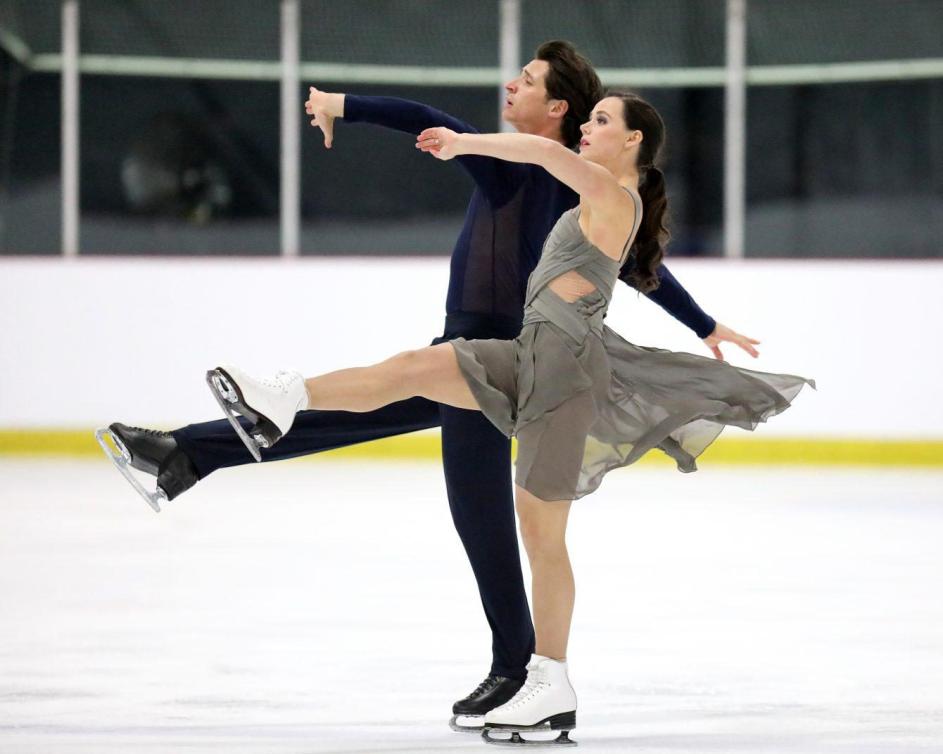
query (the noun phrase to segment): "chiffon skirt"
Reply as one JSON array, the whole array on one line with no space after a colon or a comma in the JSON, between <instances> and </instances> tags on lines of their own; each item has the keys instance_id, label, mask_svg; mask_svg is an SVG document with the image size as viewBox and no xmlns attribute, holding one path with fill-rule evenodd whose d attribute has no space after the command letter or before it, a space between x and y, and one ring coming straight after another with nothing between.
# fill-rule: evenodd
<instances>
[{"instance_id":1,"label":"chiffon skirt","mask_svg":"<svg viewBox=\"0 0 943 754\"><path fill-rule=\"evenodd\" d=\"M542 500L575 500L595 490L609 470L633 463L655 447L674 459L680 472L696 471L695 460L727 425L750 430L788 408L805 383L815 388L814 381L800 376L762 372L736 367L715 358L633 345L605 326L601 334L592 331L580 342L548 320L526 324L515 340L466 340L461 338L451 341L461 371L485 416L505 435L517 437L516 483Z\"/></svg>"}]
</instances>

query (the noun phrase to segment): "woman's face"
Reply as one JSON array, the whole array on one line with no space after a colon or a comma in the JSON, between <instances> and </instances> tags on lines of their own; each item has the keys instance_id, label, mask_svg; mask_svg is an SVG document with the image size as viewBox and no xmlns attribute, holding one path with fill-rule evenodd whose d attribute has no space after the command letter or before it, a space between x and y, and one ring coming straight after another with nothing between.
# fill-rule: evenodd
<instances>
[{"instance_id":1,"label":"woman's face","mask_svg":"<svg viewBox=\"0 0 943 754\"><path fill-rule=\"evenodd\" d=\"M615 160L634 144L641 143L641 131L627 129L623 119L623 103L618 97L607 97L597 103L590 115L589 120L581 126L582 138L580 142L580 154L587 159L599 163L610 163Z\"/></svg>"}]
</instances>

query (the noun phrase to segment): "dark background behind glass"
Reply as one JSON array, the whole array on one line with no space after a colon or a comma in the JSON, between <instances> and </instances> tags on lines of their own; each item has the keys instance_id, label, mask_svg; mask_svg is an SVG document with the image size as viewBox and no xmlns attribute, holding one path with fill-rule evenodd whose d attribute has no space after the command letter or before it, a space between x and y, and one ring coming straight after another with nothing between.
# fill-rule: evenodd
<instances>
[{"instance_id":1,"label":"dark background behind glass","mask_svg":"<svg viewBox=\"0 0 943 754\"><path fill-rule=\"evenodd\" d=\"M83 254L273 255L279 253L279 82L85 75L81 78L81 250ZM748 94L746 249L748 256L851 257L939 257L943 249L943 80L927 80L749 87ZM297 96L302 129L302 254L449 254L473 184L459 167L414 152L411 136L338 122L334 150L323 150L319 131L308 126L302 107L309 82L328 90L407 97L439 107L486 131L497 128L497 95L493 87L395 86L306 81ZM601 68L722 66L724 61L724 2L720 0L605 0L580 4L523 0L522 55L526 62L539 42L552 37L570 38ZM362 0L341 3L302 2L302 59L316 62L494 67L497 63L497 2L456 2L448 7L456 22L446 27L431 21L435 2ZM841 2L752 0L749 7L748 61L752 65L943 57L943 3L920 0ZM0 50L0 254L55 254L60 252L60 79L58 74L31 72ZM82 53L278 61L278 3L212 1L193 6L110 0L82 1ZM719 255L723 246L723 89L690 87L640 89L664 116L670 133L663 161L669 187L674 255ZM0 25L25 40L34 53L59 52L59 3L0 0ZM187 186L174 201L152 201L170 177Z\"/></svg>"}]
</instances>

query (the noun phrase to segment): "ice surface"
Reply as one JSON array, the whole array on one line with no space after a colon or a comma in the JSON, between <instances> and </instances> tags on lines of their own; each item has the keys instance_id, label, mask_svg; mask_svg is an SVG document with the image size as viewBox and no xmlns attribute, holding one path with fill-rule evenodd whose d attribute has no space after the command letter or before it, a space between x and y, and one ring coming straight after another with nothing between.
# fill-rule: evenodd
<instances>
[{"instance_id":1,"label":"ice surface","mask_svg":"<svg viewBox=\"0 0 943 754\"><path fill-rule=\"evenodd\" d=\"M484 743L446 727L452 701L476 687L490 665L490 638L469 567L450 520L438 465L323 460L246 467L218 472L154 515L104 458L70 462L0 460L0 751L4 754L144 752L310 753L482 751ZM584 752L757 752L887 754L943 751L943 473L930 471L716 469L705 460L697 475L643 467L610 474L599 492L575 504L568 537L577 580L577 602L569 658L580 705L575 738Z\"/></svg>"}]
</instances>

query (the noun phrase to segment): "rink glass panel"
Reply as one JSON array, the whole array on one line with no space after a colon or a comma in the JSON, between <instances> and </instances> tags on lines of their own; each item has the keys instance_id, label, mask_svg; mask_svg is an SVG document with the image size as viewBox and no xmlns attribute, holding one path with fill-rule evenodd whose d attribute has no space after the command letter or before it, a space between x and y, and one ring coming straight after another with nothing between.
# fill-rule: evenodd
<instances>
[{"instance_id":1,"label":"rink glass panel","mask_svg":"<svg viewBox=\"0 0 943 754\"><path fill-rule=\"evenodd\" d=\"M61 181L60 176L61 86L59 73L35 74L19 63L7 47L22 46L28 39L28 49L38 53L56 54L60 52L60 27L58 3L25 3L6 0L0 3L0 30L4 35L4 44L0 46L0 255L55 255L61 253Z\"/></svg>"},{"instance_id":2,"label":"rink glass panel","mask_svg":"<svg viewBox=\"0 0 943 754\"><path fill-rule=\"evenodd\" d=\"M279 249L279 91L277 82L105 76L84 76L82 85L81 176L82 254L275 255Z\"/></svg>"},{"instance_id":3,"label":"rink glass panel","mask_svg":"<svg viewBox=\"0 0 943 754\"><path fill-rule=\"evenodd\" d=\"M748 87L747 124L747 209L745 235L748 257L869 257L922 258L943 256L943 128L943 78L756 86ZM932 0L861 0L853 4L834 0L751 0L748 5L748 66L807 65L943 59L943 4Z\"/></svg>"},{"instance_id":4,"label":"rink glass panel","mask_svg":"<svg viewBox=\"0 0 943 754\"><path fill-rule=\"evenodd\" d=\"M87 254L276 255L279 249L279 88L278 81L246 81L234 76L224 79L82 75L81 170L81 252ZM253 3L246 0L209 0L196 4L157 3L130 4L109 0L82 0L82 54L143 57L161 61L180 60L278 63L280 52L279 3Z\"/></svg>"},{"instance_id":5,"label":"rink glass panel","mask_svg":"<svg viewBox=\"0 0 943 754\"><path fill-rule=\"evenodd\" d=\"M146 77L81 75L81 253L86 254L277 254L279 250L279 82L163 77L155 73ZM301 59L319 64L416 67L416 81L304 81L297 100L302 123L302 254L449 254L473 184L460 168L413 154L408 136L339 124L335 149L326 154L300 110L308 83L330 90L412 97L443 108L488 131L498 127L498 96L492 85L429 86L424 71L495 67L498 63L499 2L450 2L444 24L441 5L427 0L301 0ZM939 257L943 217L943 105L943 80L921 79L908 81L750 86L748 94L746 251L748 256ZM697 72L725 65L725 0L599 0L592 3L521 0L521 63L542 40L569 38L603 70ZM937 1L751 0L748 4L748 66L806 65L943 58L943 6ZM225 0L185 4L80 0L81 54L175 62L188 61L278 64L280 53L279 3ZM6 37L0 45L0 254L61 254L60 78L56 70L33 70L17 62ZM656 86L638 90L663 112L670 134L663 159L671 201L672 255L718 255L723 247L723 88L718 86ZM7 0L0 4L0 29L40 56L61 52L60 3Z\"/></svg>"},{"instance_id":6,"label":"rink glass panel","mask_svg":"<svg viewBox=\"0 0 943 754\"><path fill-rule=\"evenodd\" d=\"M828 85L752 87L748 90L747 207L745 234L748 257L860 258L865 257L926 258L943 256L943 129L943 81L910 81L906 82L869 82Z\"/></svg>"}]
</instances>

